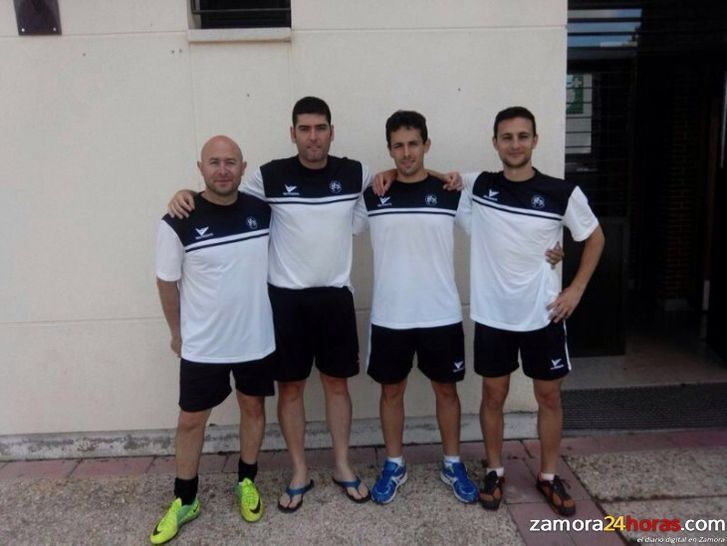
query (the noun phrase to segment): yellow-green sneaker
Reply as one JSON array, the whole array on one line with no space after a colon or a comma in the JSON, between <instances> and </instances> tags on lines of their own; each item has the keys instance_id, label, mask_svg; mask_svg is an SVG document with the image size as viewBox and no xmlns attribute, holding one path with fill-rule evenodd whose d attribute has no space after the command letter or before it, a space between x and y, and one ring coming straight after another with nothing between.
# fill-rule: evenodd
<instances>
[{"instance_id":1,"label":"yellow-green sneaker","mask_svg":"<svg viewBox=\"0 0 727 546\"><path fill-rule=\"evenodd\" d=\"M200 503L196 497L192 504L188 505L183 505L180 498L176 498L170 505L167 511L157 524L155 528L149 536L150 543L157 545L165 543L175 537L180 527L184 524L196 518L200 512Z\"/></svg>"},{"instance_id":2,"label":"yellow-green sneaker","mask_svg":"<svg viewBox=\"0 0 727 546\"><path fill-rule=\"evenodd\" d=\"M253 481L247 478L236 485L236 492L239 499L240 511L241 517L248 522L256 522L262 517L264 510L263 502Z\"/></svg>"}]
</instances>

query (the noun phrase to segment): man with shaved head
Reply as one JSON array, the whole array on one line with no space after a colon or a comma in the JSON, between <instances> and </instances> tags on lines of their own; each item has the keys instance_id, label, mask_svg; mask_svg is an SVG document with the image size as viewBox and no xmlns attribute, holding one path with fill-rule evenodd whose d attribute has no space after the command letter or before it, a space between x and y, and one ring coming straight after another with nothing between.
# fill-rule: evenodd
<instances>
[{"instance_id":1,"label":"man with shaved head","mask_svg":"<svg viewBox=\"0 0 727 546\"><path fill-rule=\"evenodd\" d=\"M174 500L149 537L152 544L161 544L173 538L181 526L199 515L200 503L197 498L199 461L204 439L205 426L212 409L224 401L231 392L230 373L234 376L240 415L240 455L236 490L242 518L249 522L258 521L263 513L263 505L254 483L257 471L257 459L265 428L264 397L274 395L274 367L275 341L267 281L270 207L258 198L238 191L246 165L238 145L227 136L215 136L204 144L198 164L206 188L195 197L195 209L187 218L176 219L166 214L160 223L157 238L156 269L157 283L163 311L171 334L171 349L180 359L180 408L176 439L176 477L174 487Z\"/></svg>"}]
</instances>

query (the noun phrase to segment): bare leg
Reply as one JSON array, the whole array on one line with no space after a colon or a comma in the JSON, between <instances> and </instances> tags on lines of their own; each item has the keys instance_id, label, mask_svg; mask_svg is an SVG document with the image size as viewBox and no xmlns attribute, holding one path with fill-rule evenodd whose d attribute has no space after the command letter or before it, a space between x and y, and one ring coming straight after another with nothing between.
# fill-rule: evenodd
<instances>
[{"instance_id":1,"label":"bare leg","mask_svg":"<svg viewBox=\"0 0 727 546\"><path fill-rule=\"evenodd\" d=\"M510 375L495 378L483 377L483 383L482 400L480 410L480 419L486 455L487 465L492 468L502 466L501 458L503 439L504 423L503 408L509 389Z\"/></svg>"},{"instance_id":2,"label":"bare leg","mask_svg":"<svg viewBox=\"0 0 727 546\"><path fill-rule=\"evenodd\" d=\"M239 429L240 437L240 457L243 462L247 464L256 464L259 451L263 440L265 428L265 414L264 397L260 396L249 396L236 391L237 400L240 411L240 425Z\"/></svg>"},{"instance_id":3,"label":"bare leg","mask_svg":"<svg viewBox=\"0 0 727 546\"><path fill-rule=\"evenodd\" d=\"M305 380L288 382L278 382L278 419L292 463L292 475L290 483L291 488L297 488L305 486L308 478L304 447L305 423L305 412L303 395L305 386ZM301 498L298 494L291 499L284 492L278 501L284 506L292 508L300 502Z\"/></svg>"},{"instance_id":4,"label":"bare leg","mask_svg":"<svg viewBox=\"0 0 727 546\"><path fill-rule=\"evenodd\" d=\"M456 383L442 383L431 381L436 399L436 413L442 442L443 454L453 456L459 455L460 428L461 409L460 402L458 395Z\"/></svg>"},{"instance_id":5,"label":"bare leg","mask_svg":"<svg viewBox=\"0 0 727 546\"><path fill-rule=\"evenodd\" d=\"M197 476L201 452L204 441L205 426L212 409L195 412L188 412L181 410L178 419L178 423L176 437L176 472L178 478L186 480L192 479Z\"/></svg>"},{"instance_id":6,"label":"bare leg","mask_svg":"<svg viewBox=\"0 0 727 546\"><path fill-rule=\"evenodd\" d=\"M405 379L399 383L393 384L381 384L380 409L380 417L387 457L402 457L403 430L404 426L405 413L403 401L407 381Z\"/></svg>"},{"instance_id":7,"label":"bare leg","mask_svg":"<svg viewBox=\"0 0 727 546\"><path fill-rule=\"evenodd\" d=\"M355 478L355 473L351 467L348 458L348 451L351 425L352 407L346 379L329 376L321 372L320 375L325 397L326 417L328 426L332 439L335 469L334 476L337 480L350 481ZM352 487L347 490L356 498L361 498L367 495L368 491L366 487L362 482L358 491Z\"/></svg>"},{"instance_id":8,"label":"bare leg","mask_svg":"<svg viewBox=\"0 0 727 546\"><path fill-rule=\"evenodd\" d=\"M534 391L538 406L538 431L541 447L541 473L556 473L557 460L559 456L562 425L562 411L560 393L562 379L556 380L534 380Z\"/></svg>"}]
</instances>

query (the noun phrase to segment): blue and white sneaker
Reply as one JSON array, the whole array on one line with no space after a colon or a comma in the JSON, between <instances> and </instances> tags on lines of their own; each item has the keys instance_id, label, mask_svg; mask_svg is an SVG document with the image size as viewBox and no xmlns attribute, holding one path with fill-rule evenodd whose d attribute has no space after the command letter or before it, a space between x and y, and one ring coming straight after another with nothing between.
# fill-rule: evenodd
<instances>
[{"instance_id":1,"label":"blue and white sneaker","mask_svg":"<svg viewBox=\"0 0 727 546\"><path fill-rule=\"evenodd\" d=\"M451 486L454 494L457 499L464 503L475 503L478 499L478 490L476 485L469 479L465 465L460 462L456 463L443 463L440 475L443 482Z\"/></svg>"},{"instance_id":2,"label":"blue and white sneaker","mask_svg":"<svg viewBox=\"0 0 727 546\"><path fill-rule=\"evenodd\" d=\"M405 483L407 479L407 474L406 465L398 465L397 463L386 460L382 473L380 474L371 490L371 498L375 503L382 504L387 504L393 501L399 487Z\"/></svg>"}]
</instances>

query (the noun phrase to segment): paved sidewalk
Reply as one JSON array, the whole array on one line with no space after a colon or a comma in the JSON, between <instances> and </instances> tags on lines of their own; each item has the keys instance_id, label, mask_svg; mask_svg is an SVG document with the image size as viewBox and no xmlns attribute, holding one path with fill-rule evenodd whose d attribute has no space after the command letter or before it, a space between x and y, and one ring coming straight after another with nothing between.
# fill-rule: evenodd
<instances>
[{"instance_id":1,"label":"paved sidewalk","mask_svg":"<svg viewBox=\"0 0 727 546\"><path fill-rule=\"evenodd\" d=\"M645 542L670 543L703 537L727 542L727 530L680 532L638 529L638 523L650 527L655 519L677 520L683 526L687 519L720 520L723 526L727 517L727 429L590 435L564 438L559 473L569 484L577 505L577 515L569 520L572 527L584 526L589 518L607 522L610 516L632 517L631 530L612 532L578 530L532 531L535 519L542 530L562 525L533 486L538 466L538 441L509 441L505 443L506 473L505 504L495 513L457 502L439 478L437 464L441 455L440 445L405 446L410 479L390 506L355 505L330 480L331 450L309 450L308 457L316 487L306 495L302 508L295 514L282 514L275 507L277 497L286 484L287 455L282 451L262 454L257 482L267 508L264 518L256 524L245 524L238 515L232 490L236 477L237 454L204 455L200 473L201 517L184 527L172 544L374 544L617 545L640 539ZM146 536L169 502L175 466L172 457L136 457L131 458L0 462L0 545L76 544L147 544ZM382 448L353 448L352 458L363 479L371 485L383 458ZM481 443L465 443L461 454L476 479L483 479Z\"/></svg>"}]
</instances>

